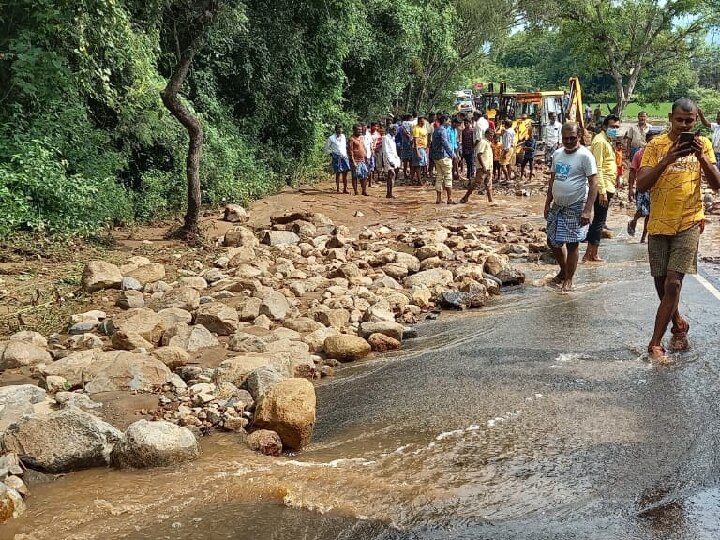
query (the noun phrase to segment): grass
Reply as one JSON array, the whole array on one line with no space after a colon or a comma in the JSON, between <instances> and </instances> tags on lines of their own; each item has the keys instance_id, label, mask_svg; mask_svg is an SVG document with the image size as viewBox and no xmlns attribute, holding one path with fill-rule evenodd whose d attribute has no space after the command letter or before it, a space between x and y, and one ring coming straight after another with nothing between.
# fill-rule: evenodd
<instances>
[{"instance_id":1,"label":"grass","mask_svg":"<svg viewBox=\"0 0 720 540\"><path fill-rule=\"evenodd\" d=\"M636 119L639 112L643 111L647 112L650 118L656 118L665 120L670 112L671 104L670 102L664 102L656 105L648 103L649 104L631 103L629 104L624 111L622 117L623 120L629 120ZM616 103L601 103L601 107L603 115L607 114L608 108L612 108ZM593 110L597 104L592 103Z\"/></svg>"}]
</instances>

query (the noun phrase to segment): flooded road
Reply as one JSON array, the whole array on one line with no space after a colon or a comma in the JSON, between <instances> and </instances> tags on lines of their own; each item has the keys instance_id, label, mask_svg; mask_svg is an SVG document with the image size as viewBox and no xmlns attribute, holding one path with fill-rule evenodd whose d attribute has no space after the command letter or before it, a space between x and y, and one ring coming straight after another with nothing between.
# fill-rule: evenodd
<instances>
[{"instance_id":1,"label":"flooded road","mask_svg":"<svg viewBox=\"0 0 720 540\"><path fill-rule=\"evenodd\" d=\"M420 336L400 354L349 366L318 386L318 420L313 444L303 454L277 459L252 454L230 434L203 440L203 458L180 469L136 472L86 471L33 487L26 515L0 531L0 538L53 539L379 539L715 539L720 537L720 361L718 357L720 302L692 276L686 279L681 309L691 323L692 348L668 367L651 366L644 352L656 306L644 247L617 239L607 246L608 263L599 267L580 266L576 293L564 296L546 288L529 286L508 294L483 311L451 316L418 327ZM537 267L535 279L552 267ZM704 275L713 282L717 273L709 270Z\"/></svg>"}]
</instances>

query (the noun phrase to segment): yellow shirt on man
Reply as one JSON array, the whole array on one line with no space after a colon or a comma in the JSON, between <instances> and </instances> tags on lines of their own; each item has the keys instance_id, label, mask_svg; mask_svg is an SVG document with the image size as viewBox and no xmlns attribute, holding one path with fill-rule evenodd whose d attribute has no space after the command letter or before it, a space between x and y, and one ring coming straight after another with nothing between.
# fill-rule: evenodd
<instances>
[{"instance_id":1,"label":"yellow shirt on man","mask_svg":"<svg viewBox=\"0 0 720 540\"><path fill-rule=\"evenodd\" d=\"M415 142L415 148L427 148L428 130L423 126L415 125L412 129L412 136Z\"/></svg>"},{"instance_id":2,"label":"yellow shirt on man","mask_svg":"<svg viewBox=\"0 0 720 540\"><path fill-rule=\"evenodd\" d=\"M701 191L701 166L696 156L692 154L676 161L667 167L650 191L651 206L647 232L652 235L674 235L689 229L704 219L704 212ZM656 166L668 152L673 143L668 134L663 134L652 139L645 148L640 168ZM704 148L704 153L713 164L717 161L710 140L705 137L700 137Z\"/></svg>"},{"instance_id":3,"label":"yellow shirt on man","mask_svg":"<svg viewBox=\"0 0 720 540\"><path fill-rule=\"evenodd\" d=\"M615 193L616 189L617 169L617 164L615 152L609 139L603 130L593 138L591 145L591 150L596 162L597 168L597 174L598 194Z\"/></svg>"}]
</instances>

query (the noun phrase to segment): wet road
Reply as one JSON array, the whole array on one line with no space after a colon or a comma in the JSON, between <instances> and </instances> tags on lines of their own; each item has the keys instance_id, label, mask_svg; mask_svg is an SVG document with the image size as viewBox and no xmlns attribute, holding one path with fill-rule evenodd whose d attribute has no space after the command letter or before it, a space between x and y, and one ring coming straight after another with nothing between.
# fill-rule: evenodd
<instances>
[{"instance_id":1,"label":"wet road","mask_svg":"<svg viewBox=\"0 0 720 540\"><path fill-rule=\"evenodd\" d=\"M178 472L158 472L150 485L138 485L138 491L163 493L179 507L133 511L147 502L130 489L109 499L116 510L107 515L108 528L95 535L90 522L78 538L323 539L575 539L692 540L720 538L720 378L719 337L720 303L696 278L686 278L681 310L691 323L692 350L675 356L673 366L651 366L644 351L657 303L648 271L644 247L616 239L605 249L610 262L600 267L580 267L575 294L563 295L547 288L529 286L509 294L481 312L443 316L439 322L419 326L419 335L402 354L347 367L318 387L318 420L313 445L300 456L279 460L254 457L229 444L205 448L205 457L180 475L196 486L177 493ZM52 488L90 492L90 501L110 482L125 486L129 473L109 472L103 480L72 474L67 485ZM32 511L23 533L58 510ZM714 284L720 273L708 266L703 275ZM40 493L41 503L52 500L53 493ZM265 485L264 497L248 487ZM193 492L191 505L179 504Z\"/></svg>"}]
</instances>

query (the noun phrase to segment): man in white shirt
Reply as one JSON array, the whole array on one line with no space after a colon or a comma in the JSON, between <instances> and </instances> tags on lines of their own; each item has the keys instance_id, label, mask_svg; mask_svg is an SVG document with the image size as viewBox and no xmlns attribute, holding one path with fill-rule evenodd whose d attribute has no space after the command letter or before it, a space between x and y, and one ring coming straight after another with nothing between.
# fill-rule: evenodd
<instances>
[{"instance_id":1,"label":"man in white shirt","mask_svg":"<svg viewBox=\"0 0 720 540\"><path fill-rule=\"evenodd\" d=\"M485 116L477 111L473 113L475 136L475 141L476 155L477 153L477 147L484 138L484 134L489 128L489 123Z\"/></svg>"},{"instance_id":2,"label":"man in white shirt","mask_svg":"<svg viewBox=\"0 0 720 540\"><path fill-rule=\"evenodd\" d=\"M554 153L560 146L561 131L562 125L557 119L557 116L555 112L548 112L548 123L545 129L545 162L546 166L551 167L552 165L552 157Z\"/></svg>"},{"instance_id":3,"label":"man in white shirt","mask_svg":"<svg viewBox=\"0 0 720 540\"><path fill-rule=\"evenodd\" d=\"M706 128L711 130L712 134L712 142L713 150L717 159L720 154L720 112L717 113L716 118L716 122L708 122L704 115L702 110L698 108L698 115L701 122ZM716 166L720 171L720 162Z\"/></svg>"},{"instance_id":4,"label":"man in white shirt","mask_svg":"<svg viewBox=\"0 0 720 540\"><path fill-rule=\"evenodd\" d=\"M550 177L544 213L547 220L547 238L560 269L559 273L550 281L554 286L561 286L562 292L570 292L573 288L573 280L578 261L579 243L586 237L597 192L597 167L592 152L580 144L578 124L574 123L566 123L561 130L562 148L557 150L553 157L553 169Z\"/></svg>"},{"instance_id":5,"label":"man in white shirt","mask_svg":"<svg viewBox=\"0 0 720 540\"><path fill-rule=\"evenodd\" d=\"M381 164L377 164L379 169L386 173L387 193L385 198L395 198L393 193L394 181L398 170L401 164L401 161L397 153L397 147L395 141L395 137L397 134L397 126L391 125L382 140L380 152L381 158Z\"/></svg>"},{"instance_id":6,"label":"man in white shirt","mask_svg":"<svg viewBox=\"0 0 720 540\"><path fill-rule=\"evenodd\" d=\"M327 139L325 147L325 153L331 156L333 173L335 173L336 187L337 192L340 192L340 179L342 175L344 189L343 193L348 194L347 176L350 169L350 165L347 152L347 143L342 126L339 124L335 126L335 132Z\"/></svg>"}]
</instances>

